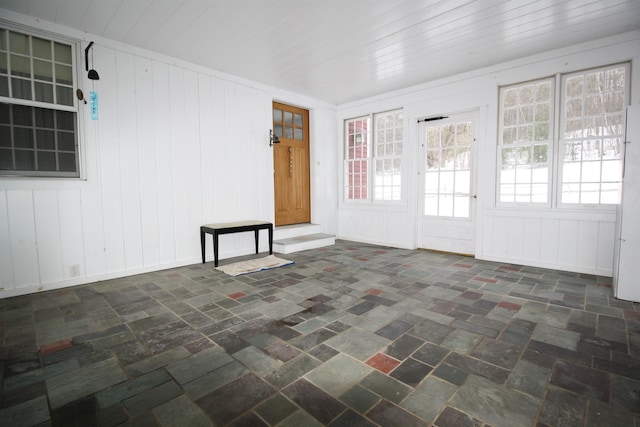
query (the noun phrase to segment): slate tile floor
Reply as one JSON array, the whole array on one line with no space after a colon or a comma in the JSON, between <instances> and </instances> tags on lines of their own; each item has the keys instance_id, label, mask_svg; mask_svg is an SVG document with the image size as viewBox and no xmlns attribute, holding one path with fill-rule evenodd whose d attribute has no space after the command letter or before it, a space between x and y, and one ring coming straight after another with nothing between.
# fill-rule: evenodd
<instances>
[{"instance_id":1,"label":"slate tile floor","mask_svg":"<svg viewBox=\"0 0 640 427\"><path fill-rule=\"evenodd\" d=\"M287 255L296 265L234 278L213 269L212 262L32 295L0 300L1 378L0 425L153 426L483 426L640 426L640 305L612 298L611 279L482 261L456 255L394 249L339 240L336 246Z\"/></svg>"}]
</instances>

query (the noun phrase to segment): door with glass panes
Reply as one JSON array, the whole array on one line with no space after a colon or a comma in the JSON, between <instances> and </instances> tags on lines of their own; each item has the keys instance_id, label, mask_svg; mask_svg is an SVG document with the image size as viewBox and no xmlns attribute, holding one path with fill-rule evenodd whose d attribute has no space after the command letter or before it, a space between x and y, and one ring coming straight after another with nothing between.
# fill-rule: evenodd
<instances>
[{"instance_id":1,"label":"door with glass panes","mask_svg":"<svg viewBox=\"0 0 640 427\"><path fill-rule=\"evenodd\" d=\"M309 155L309 114L307 110L275 102L273 102L273 129L280 142L279 144L274 144L274 177L275 209L275 226L305 223L310 223L310 188Z\"/></svg>"},{"instance_id":2,"label":"door with glass panes","mask_svg":"<svg viewBox=\"0 0 640 427\"><path fill-rule=\"evenodd\" d=\"M420 156L419 176L418 229L418 247L428 249L472 255L475 251L475 239L476 177L474 161L475 149L475 113L467 113L421 120L418 124L418 136Z\"/></svg>"}]
</instances>

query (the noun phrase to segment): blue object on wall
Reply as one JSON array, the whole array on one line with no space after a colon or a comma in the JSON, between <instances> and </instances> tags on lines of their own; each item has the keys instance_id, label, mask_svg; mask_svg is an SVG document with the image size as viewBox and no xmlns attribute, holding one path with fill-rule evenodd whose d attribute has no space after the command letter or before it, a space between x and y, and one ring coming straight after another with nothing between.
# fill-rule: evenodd
<instances>
[{"instance_id":1,"label":"blue object on wall","mask_svg":"<svg viewBox=\"0 0 640 427\"><path fill-rule=\"evenodd\" d=\"M98 99L97 92L93 91L89 93L89 102L90 106L91 118L93 120L97 120L98 118Z\"/></svg>"}]
</instances>

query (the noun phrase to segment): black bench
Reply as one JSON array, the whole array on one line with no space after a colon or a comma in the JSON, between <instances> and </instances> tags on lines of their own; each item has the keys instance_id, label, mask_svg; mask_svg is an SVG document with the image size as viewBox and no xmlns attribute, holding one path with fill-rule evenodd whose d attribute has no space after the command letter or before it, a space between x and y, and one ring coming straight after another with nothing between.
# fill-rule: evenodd
<instances>
[{"instance_id":1,"label":"black bench","mask_svg":"<svg viewBox=\"0 0 640 427\"><path fill-rule=\"evenodd\" d=\"M214 261L214 266L218 267L218 236L222 234L226 234L250 231L254 231L255 235L255 241L256 255L258 252L259 230L264 229L268 230L269 242L269 254L273 254L273 224L270 222L254 220L246 221L201 225L200 232L202 259L202 263L205 263L205 237L207 233L213 235Z\"/></svg>"}]
</instances>

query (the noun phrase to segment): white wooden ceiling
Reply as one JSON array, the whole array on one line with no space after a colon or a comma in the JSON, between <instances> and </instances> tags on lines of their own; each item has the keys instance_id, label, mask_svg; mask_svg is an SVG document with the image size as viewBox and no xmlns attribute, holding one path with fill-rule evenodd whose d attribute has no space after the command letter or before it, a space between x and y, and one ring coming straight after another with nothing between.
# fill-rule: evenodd
<instances>
[{"instance_id":1,"label":"white wooden ceiling","mask_svg":"<svg viewBox=\"0 0 640 427\"><path fill-rule=\"evenodd\" d=\"M0 0L0 7L13 11L168 55L248 79L313 97L336 105L458 73L545 51L628 31L640 29L640 0L253 0Z\"/></svg>"}]
</instances>

